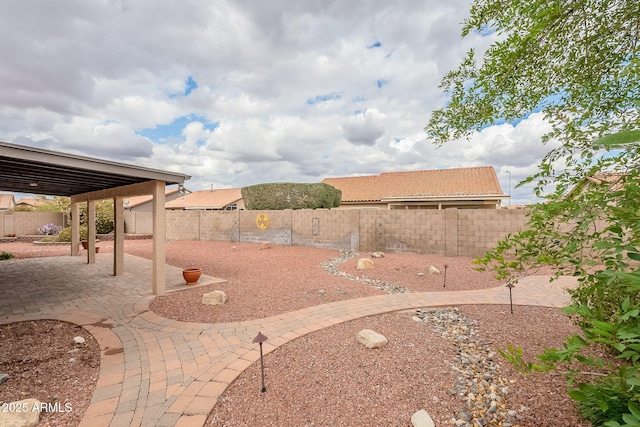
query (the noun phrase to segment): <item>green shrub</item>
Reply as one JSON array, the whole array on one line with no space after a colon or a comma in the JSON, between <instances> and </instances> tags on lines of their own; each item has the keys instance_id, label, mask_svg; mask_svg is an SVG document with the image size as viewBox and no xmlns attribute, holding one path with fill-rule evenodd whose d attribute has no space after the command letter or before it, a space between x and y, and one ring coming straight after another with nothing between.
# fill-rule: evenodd
<instances>
[{"instance_id":1,"label":"green shrub","mask_svg":"<svg viewBox=\"0 0 640 427\"><path fill-rule=\"evenodd\" d=\"M71 227L67 227L67 228L62 229L59 233L57 237L59 242L71 242ZM80 236L80 240L87 240L88 231L86 226L80 226L79 232Z\"/></svg>"},{"instance_id":2,"label":"green shrub","mask_svg":"<svg viewBox=\"0 0 640 427\"><path fill-rule=\"evenodd\" d=\"M95 213L96 217L95 221L97 234L108 234L115 230L115 224L113 214L113 200L101 200L96 202L95 207ZM86 226L87 224L88 209L86 203L80 206L80 213L79 218L81 226Z\"/></svg>"},{"instance_id":3,"label":"green shrub","mask_svg":"<svg viewBox=\"0 0 640 427\"><path fill-rule=\"evenodd\" d=\"M339 207L341 200L341 191L332 186L322 183L305 184L297 183L270 183L254 185L242 188L241 193L247 210L272 210L295 209L310 209Z\"/></svg>"},{"instance_id":4,"label":"green shrub","mask_svg":"<svg viewBox=\"0 0 640 427\"><path fill-rule=\"evenodd\" d=\"M607 422L614 421L619 423L623 423L623 414L628 412L628 405L632 398L624 382L616 379L607 378L591 385L583 385L582 389L585 390L584 396L584 400L578 400L578 405L581 415L590 421L593 426L602 426Z\"/></svg>"},{"instance_id":5,"label":"green shrub","mask_svg":"<svg viewBox=\"0 0 640 427\"><path fill-rule=\"evenodd\" d=\"M14 258L14 255L10 253L3 251L1 252L0 253L0 260L6 260Z\"/></svg>"}]
</instances>

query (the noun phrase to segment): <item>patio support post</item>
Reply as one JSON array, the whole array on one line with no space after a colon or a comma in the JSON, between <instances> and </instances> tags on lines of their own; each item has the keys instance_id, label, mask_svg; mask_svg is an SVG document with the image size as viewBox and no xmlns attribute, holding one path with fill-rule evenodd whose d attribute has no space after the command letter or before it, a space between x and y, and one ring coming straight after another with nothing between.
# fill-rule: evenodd
<instances>
[{"instance_id":1,"label":"patio support post","mask_svg":"<svg viewBox=\"0 0 640 427\"><path fill-rule=\"evenodd\" d=\"M165 191L166 183L163 181L155 181L153 188L153 276L152 280L153 294L158 295L164 295L166 286L165 267L166 258L165 255L166 226L165 213Z\"/></svg>"},{"instance_id":2,"label":"patio support post","mask_svg":"<svg viewBox=\"0 0 640 427\"><path fill-rule=\"evenodd\" d=\"M87 263L92 264L96 262L95 250L96 234L96 205L94 200L92 200L87 202L87 239L88 243L87 256Z\"/></svg>"},{"instance_id":3,"label":"patio support post","mask_svg":"<svg viewBox=\"0 0 640 427\"><path fill-rule=\"evenodd\" d=\"M115 225L114 236L114 259L113 263L114 267L113 276L121 276L124 272L124 197L114 197L114 221Z\"/></svg>"},{"instance_id":4,"label":"patio support post","mask_svg":"<svg viewBox=\"0 0 640 427\"><path fill-rule=\"evenodd\" d=\"M79 209L79 202L72 202L71 205L71 255L75 256L79 254L80 231L79 230L80 226Z\"/></svg>"}]
</instances>

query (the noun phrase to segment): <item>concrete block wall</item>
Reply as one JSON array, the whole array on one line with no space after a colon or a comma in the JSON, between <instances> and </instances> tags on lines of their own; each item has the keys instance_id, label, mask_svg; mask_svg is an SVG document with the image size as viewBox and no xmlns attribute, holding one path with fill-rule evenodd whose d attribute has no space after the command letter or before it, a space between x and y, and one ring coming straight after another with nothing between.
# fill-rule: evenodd
<instances>
[{"instance_id":1,"label":"concrete block wall","mask_svg":"<svg viewBox=\"0 0 640 427\"><path fill-rule=\"evenodd\" d=\"M359 247L359 210L338 210L319 209L315 210L305 210L293 211L292 216L291 230L292 234L292 244L315 247L341 250L343 249L357 251Z\"/></svg>"},{"instance_id":2,"label":"concrete block wall","mask_svg":"<svg viewBox=\"0 0 640 427\"><path fill-rule=\"evenodd\" d=\"M125 232L135 234L153 234L153 216L152 212L142 211L125 211L123 216L125 224Z\"/></svg>"},{"instance_id":3,"label":"concrete block wall","mask_svg":"<svg viewBox=\"0 0 640 427\"><path fill-rule=\"evenodd\" d=\"M200 240L200 213L203 211L193 210L166 210L166 240ZM136 212L137 219L136 222L139 223L140 219L139 214L150 214L147 212Z\"/></svg>"},{"instance_id":4,"label":"concrete block wall","mask_svg":"<svg viewBox=\"0 0 640 427\"><path fill-rule=\"evenodd\" d=\"M487 251L494 248L499 241L511 233L515 233L525 228L527 218L524 210L458 210L457 215L457 226L458 230L457 243L457 256L474 257L482 255Z\"/></svg>"},{"instance_id":5,"label":"concrete block wall","mask_svg":"<svg viewBox=\"0 0 640 427\"><path fill-rule=\"evenodd\" d=\"M260 242L267 241L275 244L288 245L292 245L291 236L291 226L292 210L280 210L250 211L239 211L239 242ZM264 214L268 219L268 225L264 230L257 225L258 217L264 218Z\"/></svg>"},{"instance_id":6,"label":"concrete block wall","mask_svg":"<svg viewBox=\"0 0 640 427\"><path fill-rule=\"evenodd\" d=\"M259 242L266 241L283 245L298 245L365 252L381 251L431 254L436 255L476 257L495 247L496 243L507 235L524 229L526 223L525 210L478 210L456 209L434 210L333 210L320 209L312 210L256 211L167 211L166 226L167 240L214 240L248 242ZM125 212L126 233L149 233L152 228L152 218L149 212ZM269 217L269 226L264 230L258 227L256 220L261 213Z\"/></svg>"},{"instance_id":7,"label":"concrete block wall","mask_svg":"<svg viewBox=\"0 0 640 427\"><path fill-rule=\"evenodd\" d=\"M200 225L199 238L201 240L232 241L239 241L239 211L200 211L199 227Z\"/></svg>"},{"instance_id":8,"label":"concrete block wall","mask_svg":"<svg viewBox=\"0 0 640 427\"><path fill-rule=\"evenodd\" d=\"M24 235L37 235L40 227L47 224L53 224L64 227L64 215L60 212L18 212L9 211L5 212L0 212L2 231L2 237L9 234Z\"/></svg>"},{"instance_id":9,"label":"concrete block wall","mask_svg":"<svg viewBox=\"0 0 640 427\"><path fill-rule=\"evenodd\" d=\"M444 255L446 234L445 226L446 214L444 210L362 210L360 216L360 250L369 252L376 251L404 253L429 253L439 255Z\"/></svg>"}]
</instances>

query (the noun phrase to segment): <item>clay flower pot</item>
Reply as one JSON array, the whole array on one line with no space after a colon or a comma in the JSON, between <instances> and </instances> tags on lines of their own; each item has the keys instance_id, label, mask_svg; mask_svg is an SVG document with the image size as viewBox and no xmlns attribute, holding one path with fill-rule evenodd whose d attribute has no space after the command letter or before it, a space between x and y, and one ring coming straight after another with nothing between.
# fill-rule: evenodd
<instances>
[{"instance_id":1,"label":"clay flower pot","mask_svg":"<svg viewBox=\"0 0 640 427\"><path fill-rule=\"evenodd\" d=\"M184 269L182 273L187 285L192 285L196 284L199 279L201 275L201 269L199 268L191 268L187 269Z\"/></svg>"},{"instance_id":2,"label":"clay flower pot","mask_svg":"<svg viewBox=\"0 0 640 427\"><path fill-rule=\"evenodd\" d=\"M82 241L81 242L82 246L86 251L88 248L88 241L84 240ZM96 246L95 248L95 252L98 253L99 251L99 247Z\"/></svg>"}]
</instances>

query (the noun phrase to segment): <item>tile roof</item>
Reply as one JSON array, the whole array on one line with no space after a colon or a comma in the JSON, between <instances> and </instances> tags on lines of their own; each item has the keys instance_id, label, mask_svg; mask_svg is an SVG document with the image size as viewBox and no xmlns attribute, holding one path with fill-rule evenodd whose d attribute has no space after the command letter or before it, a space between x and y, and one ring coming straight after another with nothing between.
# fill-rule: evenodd
<instances>
[{"instance_id":1,"label":"tile roof","mask_svg":"<svg viewBox=\"0 0 640 427\"><path fill-rule=\"evenodd\" d=\"M25 204L23 205L28 205L34 207L41 205L45 203L43 200L31 198L20 198L16 203L16 205Z\"/></svg>"},{"instance_id":2,"label":"tile roof","mask_svg":"<svg viewBox=\"0 0 640 427\"><path fill-rule=\"evenodd\" d=\"M11 209L14 207L15 203L14 195L12 194L0 194L0 210L6 210Z\"/></svg>"},{"instance_id":3,"label":"tile roof","mask_svg":"<svg viewBox=\"0 0 640 427\"><path fill-rule=\"evenodd\" d=\"M240 188L232 188L230 189L225 189L209 190L193 192L187 195L166 203L166 208L179 209L222 209L226 206L242 199L241 190Z\"/></svg>"},{"instance_id":4,"label":"tile roof","mask_svg":"<svg viewBox=\"0 0 640 427\"><path fill-rule=\"evenodd\" d=\"M353 177L327 178L321 181L342 190L342 202L357 202L380 201L387 198L402 197L422 197L426 198L464 196L507 197L502 190L493 166L478 167L382 173L378 175Z\"/></svg>"},{"instance_id":5,"label":"tile roof","mask_svg":"<svg viewBox=\"0 0 640 427\"><path fill-rule=\"evenodd\" d=\"M585 185L589 184L598 186L607 185L609 191L617 191L623 188L626 175L625 173L617 172L598 172L590 176L586 176L584 179L569 190L566 196L571 198L574 194L578 194L585 189Z\"/></svg>"},{"instance_id":6,"label":"tile roof","mask_svg":"<svg viewBox=\"0 0 640 427\"><path fill-rule=\"evenodd\" d=\"M148 202L153 199L153 195L144 195L138 196L129 197L124 200L124 204L125 208L132 208ZM165 196L173 194L179 191L179 188L174 188L166 189Z\"/></svg>"}]
</instances>

